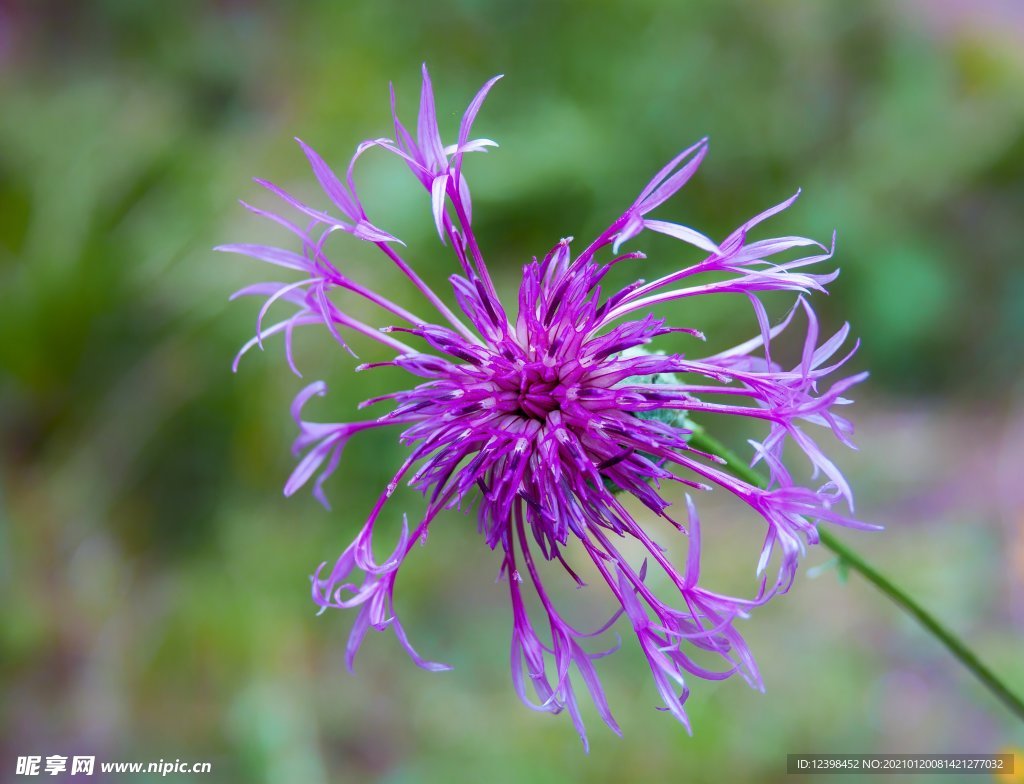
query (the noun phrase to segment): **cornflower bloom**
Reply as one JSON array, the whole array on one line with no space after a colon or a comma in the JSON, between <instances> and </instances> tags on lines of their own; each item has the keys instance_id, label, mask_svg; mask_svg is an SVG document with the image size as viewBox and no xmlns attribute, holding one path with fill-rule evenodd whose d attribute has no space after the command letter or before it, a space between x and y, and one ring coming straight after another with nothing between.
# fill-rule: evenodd
<instances>
[{"instance_id":1,"label":"cornflower bloom","mask_svg":"<svg viewBox=\"0 0 1024 784\"><path fill-rule=\"evenodd\" d=\"M663 707L690 729L684 707L689 676L718 680L737 674L755 688L764 688L753 658L735 622L791 585L805 543L817 543L816 522L868 528L838 510L853 503L849 485L804 427L817 424L848 446L852 426L834 410L865 373L822 383L854 353L835 359L848 334L848 324L819 345L818 322L804 295L824 289L839 273L818 274L805 269L832 257L832 248L802 236L749 240L759 224L793 204L796 195L746 221L719 243L689 227L648 217L693 176L708 150L704 139L674 157L605 231L574 255L569 237L526 265L514 309L501 301L472 228L471 198L462 164L467 153L484 151L496 143L470 135L474 120L498 76L481 87L462 117L456 142L446 147L439 133L431 84L425 67L415 136L399 121L391 91L395 139L377 138L360 143L342 179L305 143L298 141L332 207L316 209L268 182L258 180L306 224L246 205L298 237L301 251L246 243L219 247L300 273L298 281L253 284L235 294L265 297L254 336L239 357L274 333L283 333L287 361L296 373L291 344L295 327L322 323L341 346L348 348L346 332L357 332L387 348L392 358L355 368L396 367L424 381L360 405L388 403L392 408L379 418L343 423L308 422L301 412L308 401L327 392L321 381L300 391L291 409L300 432L293 449L302 456L284 488L288 496L312 480L314 495L327 506L322 484L337 468L347 441L359 432L398 427L409 454L379 497L357 537L331 566L323 563L312 577L312 598L322 608L358 609L345 656L349 668L368 629L391 629L416 663L432 671L448 667L422 658L412 646L394 608L394 585L403 561L443 510L475 504L479 530L490 549L499 551L512 605L511 679L521 700L534 710L569 714L586 745L577 692L582 683L606 724L619 733L593 662L610 652L589 643L624 618L648 660ZM461 272L450 277L455 309L434 292L398 252L399 240L370 221L353 184L353 168L361 156L376 148L399 157L427 192L440 241L451 248ZM764 520L765 534L754 595L748 599L714 592L701 584L701 527L692 498L678 520L660 489L667 482L699 490L722 489L749 505ZM698 347L704 336L695 329L670 325L650 312L654 306L722 293L746 294L761 329L750 341L710 356L655 353L644 348L659 336L686 332ZM339 231L377 247L436 311L433 323L353 280L324 253L325 241ZM723 459L691 445L694 423L714 416L759 420L767 429L752 458L767 467L770 482L762 490L724 470ZM618 605L611 618L595 630L581 631L566 619L540 577L542 561L556 562L579 587L585 585L572 560L581 559ZM639 280L606 296L601 283L613 268L645 257L621 248L645 231L667 235L699 250L702 260L652 281ZM391 554L380 560L373 549L374 530L395 490L403 481L424 494L426 506L411 532L407 521ZM686 562L677 567L649 530L623 504L626 495L636 498L671 536L687 540ZM771 357L771 342L801 314L806 323L802 354L795 367L783 367ZM350 291L382 310L385 327L368 324L340 308L329 296L334 289ZM824 483L815 489L796 483L782 460L789 441L801 450ZM757 294L778 290L797 292L796 305L773 327ZM655 594L646 573L660 569L677 596L669 603ZM263 318L276 301L295 307L289 317L263 329ZM639 567L624 556L620 544L626 538L647 553ZM795 249L811 249L811 254L784 260Z\"/></svg>"}]
</instances>

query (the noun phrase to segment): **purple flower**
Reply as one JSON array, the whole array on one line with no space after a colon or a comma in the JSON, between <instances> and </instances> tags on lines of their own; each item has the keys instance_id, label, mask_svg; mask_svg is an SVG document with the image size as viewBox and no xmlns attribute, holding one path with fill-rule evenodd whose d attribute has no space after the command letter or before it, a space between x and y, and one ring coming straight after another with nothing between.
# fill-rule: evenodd
<instances>
[{"instance_id":1,"label":"purple flower","mask_svg":"<svg viewBox=\"0 0 1024 784\"><path fill-rule=\"evenodd\" d=\"M755 688L764 688L752 656L735 622L791 585L804 544L815 544L818 521L870 529L839 511L853 505L849 485L811 436L807 425L819 426L849 446L850 423L835 412L847 390L867 374L824 382L852 353L836 358L849 326L819 344L818 322L804 295L820 291L837 276L807 271L832 256L832 248L801 236L750 240L759 224L792 204L796 195L748 220L718 243L691 228L649 217L693 176L707 151L706 139L683 151L656 174L632 204L593 242L574 253L568 237L524 267L517 303L502 304L475 236L463 157L496 145L470 136L474 120L496 78L484 85L463 115L455 144L445 146L439 134L431 85L425 67L416 136L398 121L393 90L394 138L363 141L341 179L309 146L299 142L332 206L324 212L261 180L301 221L244 205L295 234L302 250L244 244L219 247L301 273L299 281L256 284L236 294L265 296L255 335L239 356L271 334L283 333L288 361L297 374L291 348L295 326L322 323L345 349L348 333L358 332L387 348L389 359L355 368L397 367L418 378L407 388L361 404L389 404L388 413L358 423L324 424L303 420L305 402L327 392L321 381L304 388L291 408L300 432L294 451L302 457L284 489L288 496L313 479L313 493L327 506L322 484L339 465L345 445L359 431L397 427L409 454L380 495L360 533L330 568L323 563L312 578L312 596L319 606L359 609L346 653L349 667L367 630L391 628L417 665L437 671L447 667L421 658L409 641L394 608L394 583L401 565L442 509L476 505L478 528L490 548L499 550L512 604L512 680L521 700L534 710L569 713L586 744L578 702L581 685L588 692L602 719L618 733L593 662L610 652L594 642L623 617L647 658L664 708L685 724L689 676L719 680L737 674ZM428 193L438 235L453 251L461 273L450 276L455 309L429 288L395 247L401 242L369 220L353 184L353 166L364 153L376 147L400 158ZM747 599L713 592L700 583L701 526L692 498L678 516L661 492L669 482L704 491L717 487L747 503L764 521L765 535L755 592ZM700 357L702 333L652 316L653 306L723 293L747 295L760 329L755 338L728 350ZM398 267L436 313L429 321L350 279L323 252L326 238L339 230L375 246ZM736 478L722 467L723 460L690 445L696 422L706 425L718 416L762 421L764 438L750 443L771 477L765 490ZM691 247L699 260L679 271L606 294L601 284L612 269L645 258L621 248L646 230L667 235ZM584 572L608 591L618 608L606 623L584 632L565 619L541 578L541 563L556 562L582 588ZM383 560L374 552L374 529L400 482L422 491L426 506ZM772 359L771 342L797 319L807 322L800 361L790 368ZM338 307L328 295L343 288L377 306L386 327L366 323ZM790 442L806 455L821 487L798 485L782 461ZM775 290L797 292L795 305L774 327L757 293ZM653 353L643 347L669 332L689 335L695 350L686 354ZM674 564L657 539L686 541L686 563ZM295 308L289 317L264 329L264 315L279 300ZM624 504L627 495L638 500L655 524L639 522ZM647 555L639 565L623 553L623 541ZM653 585L671 586L671 600L659 596Z\"/></svg>"}]
</instances>

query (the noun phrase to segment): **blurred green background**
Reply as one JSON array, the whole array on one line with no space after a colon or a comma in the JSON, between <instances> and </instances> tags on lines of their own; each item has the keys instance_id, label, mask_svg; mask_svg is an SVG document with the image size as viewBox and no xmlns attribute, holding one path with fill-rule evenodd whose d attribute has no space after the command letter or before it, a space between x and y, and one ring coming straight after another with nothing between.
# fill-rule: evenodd
<instances>
[{"instance_id":1,"label":"blurred green background","mask_svg":"<svg viewBox=\"0 0 1024 784\"><path fill-rule=\"evenodd\" d=\"M792 592L742 624L768 684L763 696L737 682L692 684L693 737L662 713L643 658L630 645L600 666L625 738L615 738L587 708L593 751L585 757L568 718L534 714L517 703L508 675L509 612L497 556L481 544L472 518L450 514L402 571L398 609L422 653L456 665L450 674L417 671L390 634L368 636L353 678L341 665L350 615L313 612L306 576L349 542L402 453L387 437L354 441L328 490L336 509L326 513L306 493L284 500L279 489L291 468L289 400L304 382L288 373L277 340L230 373L231 356L254 330L255 302L226 304L235 287L275 276L255 263L209 251L223 241L290 241L243 212L236 199L272 203L249 179L259 175L321 200L292 136L299 135L340 168L360 139L390 134L387 81L394 80L406 121L415 122L420 62L430 64L446 136L479 84L504 72L476 128L503 146L469 161L478 234L504 293L513 292L522 263L570 233L583 242L615 217L670 155L708 133L712 151L696 180L659 215L684 220L718 237L802 185L804 198L764 231L825 237L838 228L841 277L817 304L828 328L849 319L864 342L854 367L873 371L853 410L861 451L836 453L859 495L858 515L887 525L884 534L844 534L968 639L1019 691L1024 690L1024 264L1024 6L1013 0L703 2L491 0L487 2L0 2L0 441L0 781L12 779L17 754L95 754L100 760L212 760L211 782L455 782L784 781L786 752L993 752L1024 745L1023 729L936 644L860 579L802 573ZM396 161L370 157L359 181L374 221L406 239L418 270L441 286L455 262L436 242L427 197ZM312 415L343 420L376 382L321 334L299 337L299 367L333 389ZM726 343L754 334L749 309L725 297L678 319ZM760 530L736 531L719 552L720 568L751 589ZM389 266L354 249L347 262L357 278L410 305L416 300ZM652 242L651 275L680 265L677 248ZM709 531L729 513L705 498L702 516ZM825 564L828 554L812 551L806 565Z\"/></svg>"}]
</instances>

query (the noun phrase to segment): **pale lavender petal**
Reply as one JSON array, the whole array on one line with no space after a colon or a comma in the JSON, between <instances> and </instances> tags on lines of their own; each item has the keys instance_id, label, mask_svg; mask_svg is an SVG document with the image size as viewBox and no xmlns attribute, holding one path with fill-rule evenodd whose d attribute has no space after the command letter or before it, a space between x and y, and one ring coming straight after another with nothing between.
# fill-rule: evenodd
<instances>
[{"instance_id":1,"label":"pale lavender petal","mask_svg":"<svg viewBox=\"0 0 1024 784\"><path fill-rule=\"evenodd\" d=\"M435 174L446 168L447 163L438 129L436 111L432 87L425 63L422 67L422 82L421 99L418 122L417 141L428 165Z\"/></svg>"},{"instance_id":2,"label":"pale lavender petal","mask_svg":"<svg viewBox=\"0 0 1024 784\"><path fill-rule=\"evenodd\" d=\"M444 231L444 209L446 190L450 177L447 173L434 178L431 188L432 209L435 224L438 235L443 243L445 242Z\"/></svg>"},{"instance_id":3,"label":"pale lavender petal","mask_svg":"<svg viewBox=\"0 0 1024 784\"><path fill-rule=\"evenodd\" d=\"M310 164L316 178L326 194L343 213L354 222L358 221L362 216L346 186L340 181L333 171L313 149L296 136L295 141L300 145Z\"/></svg>"},{"instance_id":4,"label":"pale lavender petal","mask_svg":"<svg viewBox=\"0 0 1024 784\"><path fill-rule=\"evenodd\" d=\"M645 228L674 237L694 246L713 254L721 254L721 250L714 242L704 235L688 227L663 221L653 220L644 220L643 224Z\"/></svg>"}]
</instances>

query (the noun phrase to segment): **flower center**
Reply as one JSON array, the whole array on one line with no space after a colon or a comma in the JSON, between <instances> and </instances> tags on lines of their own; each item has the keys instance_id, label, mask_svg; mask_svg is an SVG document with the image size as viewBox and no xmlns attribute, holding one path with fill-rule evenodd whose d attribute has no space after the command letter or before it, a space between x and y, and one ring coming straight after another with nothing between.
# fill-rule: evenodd
<instances>
[{"instance_id":1,"label":"flower center","mask_svg":"<svg viewBox=\"0 0 1024 784\"><path fill-rule=\"evenodd\" d=\"M536 361L524 365L517 376L510 378L506 389L515 392L518 407L515 413L525 418L544 421L549 413L559 409L565 390L560 381L557 368Z\"/></svg>"}]
</instances>

